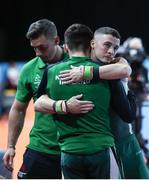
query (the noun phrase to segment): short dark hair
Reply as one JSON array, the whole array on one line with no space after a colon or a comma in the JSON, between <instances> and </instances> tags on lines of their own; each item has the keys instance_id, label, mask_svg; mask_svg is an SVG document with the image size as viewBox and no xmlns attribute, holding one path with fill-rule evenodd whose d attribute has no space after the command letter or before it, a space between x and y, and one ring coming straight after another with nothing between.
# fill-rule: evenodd
<instances>
[{"instance_id":1,"label":"short dark hair","mask_svg":"<svg viewBox=\"0 0 149 180\"><path fill-rule=\"evenodd\" d=\"M101 27L99 28L95 31L94 36L98 34L109 34L119 39L121 39L120 33L115 29L110 27Z\"/></svg>"},{"instance_id":2,"label":"short dark hair","mask_svg":"<svg viewBox=\"0 0 149 180\"><path fill-rule=\"evenodd\" d=\"M51 21L47 19L41 19L35 22L30 25L27 34L26 32L26 37L29 39L34 39L40 36L41 35L45 35L47 37L55 38L53 37L57 36L57 29L54 23Z\"/></svg>"},{"instance_id":3,"label":"short dark hair","mask_svg":"<svg viewBox=\"0 0 149 180\"><path fill-rule=\"evenodd\" d=\"M68 27L64 34L64 38L65 42L68 46L70 50L80 50L86 52L90 47L90 42L93 38L93 33L89 27L83 24L79 24L75 23L77 24L72 24L72 25Z\"/></svg>"}]
</instances>

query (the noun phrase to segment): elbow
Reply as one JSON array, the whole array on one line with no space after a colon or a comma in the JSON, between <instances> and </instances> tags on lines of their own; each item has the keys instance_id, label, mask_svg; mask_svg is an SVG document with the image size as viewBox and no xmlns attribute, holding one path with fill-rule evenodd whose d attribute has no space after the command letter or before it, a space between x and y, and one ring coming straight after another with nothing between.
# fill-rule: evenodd
<instances>
[{"instance_id":1,"label":"elbow","mask_svg":"<svg viewBox=\"0 0 149 180\"><path fill-rule=\"evenodd\" d=\"M123 78L128 78L131 74L132 70L130 66L126 65L125 65L122 70L122 72L121 70Z\"/></svg>"},{"instance_id":2,"label":"elbow","mask_svg":"<svg viewBox=\"0 0 149 180\"><path fill-rule=\"evenodd\" d=\"M40 97L35 101L34 106L34 108L35 112L39 112L45 114L46 114L49 113L47 114L52 113L48 110L50 109L48 108L46 103L47 99L46 101L47 97L44 95Z\"/></svg>"},{"instance_id":3,"label":"elbow","mask_svg":"<svg viewBox=\"0 0 149 180\"><path fill-rule=\"evenodd\" d=\"M39 102L38 101L37 99L36 102L34 104L34 110L37 112L41 112L40 110L40 106L41 107Z\"/></svg>"},{"instance_id":4,"label":"elbow","mask_svg":"<svg viewBox=\"0 0 149 180\"><path fill-rule=\"evenodd\" d=\"M38 111L38 105L35 101L34 106L34 111Z\"/></svg>"}]
</instances>

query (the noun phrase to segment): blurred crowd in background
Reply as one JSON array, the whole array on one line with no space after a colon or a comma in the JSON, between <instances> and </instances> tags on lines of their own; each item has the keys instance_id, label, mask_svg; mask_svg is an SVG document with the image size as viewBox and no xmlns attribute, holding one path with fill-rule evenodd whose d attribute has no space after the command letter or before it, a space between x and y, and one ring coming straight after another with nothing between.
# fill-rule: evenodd
<instances>
[{"instance_id":1,"label":"blurred crowd in background","mask_svg":"<svg viewBox=\"0 0 149 180\"><path fill-rule=\"evenodd\" d=\"M4 115L5 117L6 115L6 120L11 106L14 100L17 87L18 80L19 74L20 71L24 63L25 62L1 62L0 65L0 70L1 74L0 79L0 120L2 120ZM12 177L12 172L8 170L4 167L3 160L2 161L5 151L4 149L0 147L0 175L4 175L2 176L0 176L0 179L4 179L4 177L8 179L11 179Z\"/></svg>"},{"instance_id":2,"label":"blurred crowd in background","mask_svg":"<svg viewBox=\"0 0 149 180\"><path fill-rule=\"evenodd\" d=\"M0 116L2 116L7 113L9 112L11 106L14 99L15 93L17 88L17 84L20 70L24 63L25 62L0 62L0 70L1 74L0 79Z\"/></svg>"},{"instance_id":3,"label":"blurred crowd in background","mask_svg":"<svg viewBox=\"0 0 149 180\"><path fill-rule=\"evenodd\" d=\"M149 56L146 51L143 44L143 40L141 38L137 37L129 37L129 38L125 40L118 50L117 55L117 56L121 56L127 59L132 69L132 73L128 83L129 85L129 89L133 90L136 96L137 107L137 111L136 118L133 124L134 131L142 149L144 153L148 166L149 168L149 151L148 144L149 139L144 138L142 132L142 127L144 118L145 118L142 113L142 110L143 106L147 106L147 110L149 107L149 103L145 103L149 101ZM147 117L149 121L149 117Z\"/></svg>"}]
</instances>

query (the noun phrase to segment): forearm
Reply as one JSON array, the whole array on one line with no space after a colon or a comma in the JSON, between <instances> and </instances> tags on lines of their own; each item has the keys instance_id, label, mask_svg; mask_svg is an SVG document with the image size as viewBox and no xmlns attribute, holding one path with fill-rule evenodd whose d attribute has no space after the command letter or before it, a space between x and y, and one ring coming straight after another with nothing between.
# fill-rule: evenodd
<instances>
[{"instance_id":1,"label":"forearm","mask_svg":"<svg viewBox=\"0 0 149 180\"><path fill-rule=\"evenodd\" d=\"M112 64L101 66L103 67L100 67L99 71L99 75L101 79L110 79L108 80L117 79L121 79L129 77L132 71L131 68L128 63L127 60L121 57L118 57L114 59L111 63Z\"/></svg>"},{"instance_id":2,"label":"forearm","mask_svg":"<svg viewBox=\"0 0 149 180\"><path fill-rule=\"evenodd\" d=\"M19 136L22 130L24 123L24 119L26 111L28 104L28 102L22 102L15 99L13 104L9 113L8 126L8 136L7 149L3 157L3 160L4 164L8 170L13 171L13 160L15 156L15 146L17 142Z\"/></svg>"},{"instance_id":3,"label":"forearm","mask_svg":"<svg viewBox=\"0 0 149 180\"><path fill-rule=\"evenodd\" d=\"M127 62L124 58L118 58L113 61L112 64L104 65L97 67L89 66L85 66L73 67L73 68L69 70L65 70L60 73L59 77L63 83L64 84L69 84L83 81L84 80L92 80L93 82L97 82L101 79L109 80L120 79L126 78L130 76L132 70L131 69L131 68Z\"/></svg>"},{"instance_id":4,"label":"forearm","mask_svg":"<svg viewBox=\"0 0 149 180\"><path fill-rule=\"evenodd\" d=\"M47 95L43 95L39 98L36 101L34 105L35 111L36 111L49 114L57 113L58 114L64 114L68 113L77 114L87 113L92 110L94 106L93 102L89 101L84 101L80 99L84 96L81 94L79 95L73 96L66 101L67 100L56 100L58 101L53 100L49 97Z\"/></svg>"},{"instance_id":5,"label":"forearm","mask_svg":"<svg viewBox=\"0 0 149 180\"><path fill-rule=\"evenodd\" d=\"M10 147L15 147L16 144L19 136L22 130L24 123L25 112L23 112L16 110L12 108L10 111L9 115L8 130L8 142L7 146Z\"/></svg>"},{"instance_id":6,"label":"forearm","mask_svg":"<svg viewBox=\"0 0 149 180\"><path fill-rule=\"evenodd\" d=\"M40 96L36 101L34 104L34 107L35 111L44 113L51 114L53 109L52 104L53 104L52 101L54 101L50 98L45 94L45 95Z\"/></svg>"},{"instance_id":7,"label":"forearm","mask_svg":"<svg viewBox=\"0 0 149 180\"><path fill-rule=\"evenodd\" d=\"M131 72L131 67L127 64L119 63L115 63L117 64L112 64L100 66L99 68L97 67L88 66L84 66L83 77L84 80L92 80L93 82L97 82L101 80L99 79L108 80L112 80L128 78L130 76Z\"/></svg>"},{"instance_id":8,"label":"forearm","mask_svg":"<svg viewBox=\"0 0 149 180\"><path fill-rule=\"evenodd\" d=\"M129 65L125 64L109 64L111 65L107 65L99 67L99 75L100 79L106 79L110 80L115 79L120 79L124 78L129 77L131 73L131 69Z\"/></svg>"}]
</instances>

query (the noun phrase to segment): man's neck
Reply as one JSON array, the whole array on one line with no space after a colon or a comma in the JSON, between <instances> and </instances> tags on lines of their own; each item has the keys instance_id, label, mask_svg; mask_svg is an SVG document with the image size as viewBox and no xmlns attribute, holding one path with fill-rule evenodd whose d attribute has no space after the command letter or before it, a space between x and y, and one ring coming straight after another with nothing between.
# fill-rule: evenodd
<instances>
[{"instance_id":1,"label":"man's neck","mask_svg":"<svg viewBox=\"0 0 149 180\"><path fill-rule=\"evenodd\" d=\"M58 45L57 47L56 45L56 51L55 55L52 59L52 60L49 61L50 64L58 62L63 59L64 53L63 49Z\"/></svg>"},{"instance_id":2,"label":"man's neck","mask_svg":"<svg viewBox=\"0 0 149 180\"><path fill-rule=\"evenodd\" d=\"M80 52L72 52L68 54L70 55L68 56L73 57L85 57L90 55L88 53Z\"/></svg>"},{"instance_id":3,"label":"man's neck","mask_svg":"<svg viewBox=\"0 0 149 180\"><path fill-rule=\"evenodd\" d=\"M59 46L57 46L57 51L54 58L56 61L57 59L60 60L63 58L64 53L63 49Z\"/></svg>"},{"instance_id":4,"label":"man's neck","mask_svg":"<svg viewBox=\"0 0 149 180\"><path fill-rule=\"evenodd\" d=\"M92 49L91 54L91 58L93 61L98 63L98 61L97 57L96 57L94 52L93 51Z\"/></svg>"}]
</instances>

